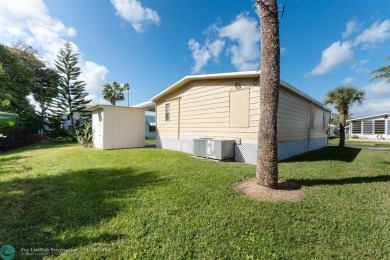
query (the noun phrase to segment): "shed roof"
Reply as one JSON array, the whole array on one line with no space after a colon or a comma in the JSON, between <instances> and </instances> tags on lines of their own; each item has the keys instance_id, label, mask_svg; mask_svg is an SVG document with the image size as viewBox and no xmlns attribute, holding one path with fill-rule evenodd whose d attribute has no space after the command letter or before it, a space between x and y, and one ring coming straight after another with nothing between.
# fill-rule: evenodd
<instances>
[{"instance_id":1,"label":"shed roof","mask_svg":"<svg viewBox=\"0 0 390 260\"><path fill-rule=\"evenodd\" d=\"M181 79L152 98L151 97L151 101L156 102L168 94L173 92L187 84L192 81L202 80L219 79L236 79L243 78L260 77L260 71L244 71L242 72L236 72L222 73L212 74L192 75L186 76ZM328 111L332 111L327 107L320 102L309 96L291 85L285 81L281 80L280 83L284 88L304 98L305 99L310 101L322 107Z\"/></svg>"},{"instance_id":2,"label":"shed roof","mask_svg":"<svg viewBox=\"0 0 390 260\"><path fill-rule=\"evenodd\" d=\"M123 106L104 105L102 104L96 104L98 105L94 105L87 108L86 111L92 112L98 110L100 110L106 108L123 109L133 109L146 111L145 110L144 108L131 107Z\"/></svg>"}]
</instances>

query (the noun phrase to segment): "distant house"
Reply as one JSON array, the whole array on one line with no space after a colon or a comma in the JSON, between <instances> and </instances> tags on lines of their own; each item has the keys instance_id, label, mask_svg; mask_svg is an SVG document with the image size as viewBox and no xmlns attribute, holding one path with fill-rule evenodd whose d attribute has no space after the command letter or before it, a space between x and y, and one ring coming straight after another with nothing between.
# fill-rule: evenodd
<instances>
[{"instance_id":1,"label":"distant house","mask_svg":"<svg viewBox=\"0 0 390 260\"><path fill-rule=\"evenodd\" d=\"M234 159L241 162L256 163L258 127L260 118L259 91L259 71L228 73L187 76L183 78L151 99L156 105L156 125L157 129L156 146L160 148L181 151L194 154L194 140L201 138L211 138L225 140L234 140ZM330 116L330 110L319 102L308 96L284 81L280 81L280 88L279 107L278 114L278 158L283 159L328 145L328 123Z\"/></svg>"},{"instance_id":2,"label":"distant house","mask_svg":"<svg viewBox=\"0 0 390 260\"><path fill-rule=\"evenodd\" d=\"M134 106L132 107L138 108L142 108L146 110L145 115L145 138L150 139L155 139L156 137L156 133L155 114L155 103L150 101L146 101L148 102L141 103Z\"/></svg>"},{"instance_id":3,"label":"distant house","mask_svg":"<svg viewBox=\"0 0 390 260\"><path fill-rule=\"evenodd\" d=\"M335 125L331 124L329 126L329 137L335 137L340 136L339 129L340 131L340 129L339 125Z\"/></svg>"},{"instance_id":4,"label":"distant house","mask_svg":"<svg viewBox=\"0 0 390 260\"><path fill-rule=\"evenodd\" d=\"M386 113L384 114L374 115L348 120L346 121L350 122L349 126L349 137L363 139L387 140L390 141L390 113Z\"/></svg>"},{"instance_id":5,"label":"distant house","mask_svg":"<svg viewBox=\"0 0 390 260\"><path fill-rule=\"evenodd\" d=\"M156 137L156 131L155 116L155 112L147 111L145 113L145 137L148 139L155 139Z\"/></svg>"}]
</instances>

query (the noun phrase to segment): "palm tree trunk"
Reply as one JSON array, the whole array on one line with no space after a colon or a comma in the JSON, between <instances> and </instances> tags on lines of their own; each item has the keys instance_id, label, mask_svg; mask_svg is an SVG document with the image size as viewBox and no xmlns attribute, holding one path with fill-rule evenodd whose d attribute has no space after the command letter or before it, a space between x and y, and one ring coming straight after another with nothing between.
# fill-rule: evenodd
<instances>
[{"instance_id":1,"label":"palm tree trunk","mask_svg":"<svg viewBox=\"0 0 390 260\"><path fill-rule=\"evenodd\" d=\"M346 119L346 115L345 115L342 113L340 113L340 120L339 124L340 130L340 134L339 147L345 147L345 131Z\"/></svg>"},{"instance_id":2,"label":"palm tree trunk","mask_svg":"<svg viewBox=\"0 0 390 260\"><path fill-rule=\"evenodd\" d=\"M280 75L280 53L279 30L278 9L276 0L257 0L259 10L260 8L261 28L261 65L260 88L260 114L258 138L258 148L256 172L257 183L262 186L278 189L278 162L277 139L277 114L279 93Z\"/></svg>"}]
</instances>

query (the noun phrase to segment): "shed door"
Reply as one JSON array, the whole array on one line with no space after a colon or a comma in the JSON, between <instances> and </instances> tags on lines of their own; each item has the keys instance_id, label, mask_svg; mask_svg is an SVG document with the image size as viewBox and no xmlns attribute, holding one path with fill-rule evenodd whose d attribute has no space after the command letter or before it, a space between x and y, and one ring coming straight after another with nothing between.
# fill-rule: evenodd
<instances>
[{"instance_id":1,"label":"shed door","mask_svg":"<svg viewBox=\"0 0 390 260\"><path fill-rule=\"evenodd\" d=\"M98 111L91 116L93 116L92 120L93 136L93 143L95 148L103 149L103 115L104 117L103 111Z\"/></svg>"}]
</instances>

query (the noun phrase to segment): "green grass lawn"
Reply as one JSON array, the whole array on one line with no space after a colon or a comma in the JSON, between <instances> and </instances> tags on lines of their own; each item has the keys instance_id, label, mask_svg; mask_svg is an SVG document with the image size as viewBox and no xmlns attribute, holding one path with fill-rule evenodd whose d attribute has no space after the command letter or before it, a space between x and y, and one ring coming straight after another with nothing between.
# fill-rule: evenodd
<instances>
[{"instance_id":1,"label":"green grass lawn","mask_svg":"<svg viewBox=\"0 0 390 260\"><path fill-rule=\"evenodd\" d=\"M345 143L346 145L355 146L373 146L386 147L390 147L390 142L384 142L366 141L352 140L354 139L350 140L346 140ZM329 144L336 145L340 144L339 143L339 138L337 137L335 138L330 138L329 140Z\"/></svg>"},{"instance_id":2,"label":"green grass lawn","mask_svg":"<svg viewBox=\"0 0 390 260\"><path fill-rule=\"evenodd\" d=\"M347 148L329 147L279 163L280 178L294 180L300 183L305 194L300 202L263 202L246 199L233 189L233 183L254 176L256 166L240 163L221 163L197 159L183 153L156 149L99 150L83 148L75 144L63 143L41 143L32 146L0 154L0 247L8 243L16 248L17 259L59 256L64 259L166 259L246 259L387 259L390 255L390 152Z\"/></svg>"},{"instance_id":3,"label":"green grass lawn","mask_svg":"<svg viewBox=\"0 0 390 260\"><path fill-rule=\"evenodd\" d=\"M145 144L155 144L156 142L156 140L154 139L145 139Z\"/></svg>"}]
</instances>

